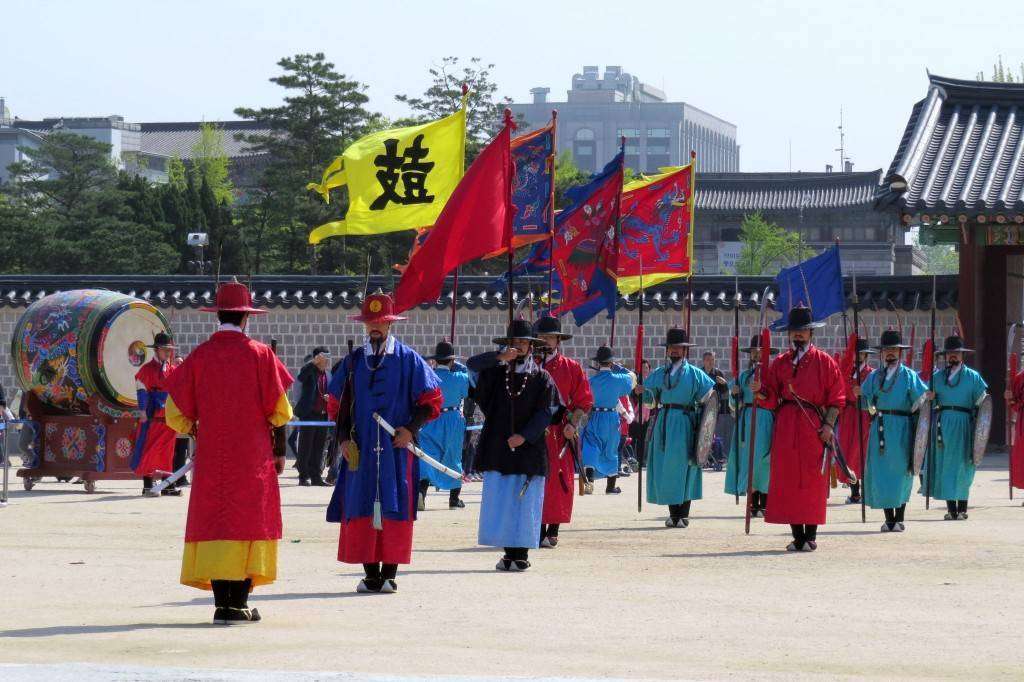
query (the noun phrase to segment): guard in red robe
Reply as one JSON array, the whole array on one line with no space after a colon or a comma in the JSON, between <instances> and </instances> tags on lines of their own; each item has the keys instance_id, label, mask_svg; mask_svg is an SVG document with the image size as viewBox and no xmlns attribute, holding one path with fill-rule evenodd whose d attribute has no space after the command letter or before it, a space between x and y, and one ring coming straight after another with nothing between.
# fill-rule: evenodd
<instances>
[{"instance_id":1,"label":"guard in red robe","mask_svg":"<svg viewBox=\"0 0 1024 682\"><path fill-rule=\"evenodd\" d=\"M215 306L200 310L216 313L221 326L208 340L198 346L167 380L166 422L179 433L196 433L195 465L186 526L181 583L201 589L212 589L215 600L215 624L251 623L261 620L257 610L248 608L247 597L253 587L274 582L277 572L277 545L282 529L278 476L285 467L284 426L293 415L286 393L294 380L270 347L249 338L244 331L249 315L266 312L252 307L250 292L245 285L235 282L219 286Z\"/></svg>"},{"instance_id":2,"label":"guard in red robe","mask_svg":"<svg viewBox=\"0 0 1024 682\"><path fill-rule=\"evenodd\" d=\"M826 505L829 492L828 467L824 465L827 445L833 442L835 424L845 400L844 382L836 362L831 356L813 345L813 329L823 325L813 321L810 309L798 305L789 312L786 329L792 349L777 357L770 365L761 382L751 382L752 391L778 403L771 448L769 495L765 518L766 523L790 525L794 541L786 548L791 551L813 551L817 548L816 530L826 519Z\"/></svg>"},{"instance_id":3,"label":"guard in red robe","mask_svg":"<svg viewBox=\"0 0 1024 682\"><path fill-rule=\"evenodd\" d=\"M340 562L362 564L365 575L356 588L359 593L395 593L398 565L411 563L414 521L416 517L420 462L408 448L418 434L420 427L439 416L444 401L438 377L419 354L390 334L392 323L406 318L394 314L392 297L379 291L364 299L361 313L352 318L365 324L366 343L345 357L332 376L329 388L328 413L336 416L343 459L326 516L328 522L341 523L337 558ZM379 413L396 431L392 438L372 416Z\"/></svg>"},{"instance_id":4,"label":"guard in red robe","mask_svg":"<svg viewBox=\"0 0 1024 682\"><path fill-rule=\"evenodd\" d=\"M579 433L594 404L590 383L581 364L564 356L560 351L561 342L573 336L562 332L559 318L545 315L536 322L534 333L541 340L544 350L541 365L551 376L558 390L560 406L546 432L547 455L549 463L549 471L545 484L540 546L551 548L557 545L560 525L571 522L574 491L574 457L569 450L574 447L579 455L580 442ZM594 489L592 483L587 483L588 494ZM579 475L586 475L580 470Z\"/></svg>"},{"instance_id":5,"label":"guard in red robe","mask_svg":"<svg viewBox=\"0 0 1024 682\"><path fill-rule=\"evenodd\" d=\"M1012 435L1012 447L1010 455L1011 460L1010 469L1011 474L1010 481L1011 488L1024 489L1024 369L1012 379L1011 387L1005 391L1004 396L1007 402L1007 410L1008 416L1013 416L1014 420Z\"/></svg>"},{"instance_id":6,"label":"guard in red robe","mask_svg":"<svg viewBox=\"0 0 1024 682\"><path fill-rule=\"evenodd\" d=\"M173 354L176 349L170 336L162 331L155 335L153 343L147 347L154 349L154 358L142 365L135 375L140 424L137 432L131 465L135 474L143 478L143 495L153 486L154 474L159 471L168 472L172 470L177 434L165 422L166 380L180 360L175 361ZM181 491L172 484L162 491L162 495L180 495Z\"/></svg>"},{"instance_id":7,"label":"guard in red robe","mask_svg":"<svg viewBox=\"0 0 1024 682\"><path fill-rule=\"evenodd\" d=\"M870 431L870 416L862 399L854 395L853 366L848 370L843 366L842 371L844 381L846 398L837 423L837 436L842 453L851 471L857 476L858 480L853 481L845 473L842 467L836 466L835 469L838 480L849 485L851 493L845 502L858 505L861 501L861 489L859 480L862 475L861 461L866 455L865 447ZM860 386L873 371L868 362L869 355L877 352L870 348L867 339L858 338L856 347L857 377L856 386ZM857 423L858 416L862 422L859 431Z\"/></svg>"}]
</instances>

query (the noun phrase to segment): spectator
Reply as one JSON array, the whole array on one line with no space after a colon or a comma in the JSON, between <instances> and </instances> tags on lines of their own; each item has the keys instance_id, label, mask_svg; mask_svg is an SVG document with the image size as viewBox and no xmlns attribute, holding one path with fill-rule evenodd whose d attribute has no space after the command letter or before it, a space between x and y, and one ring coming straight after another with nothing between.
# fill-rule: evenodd
<instances>
[{"instance_id":1,"label":"spectator","mask_svg":"<svg viewBox=\"0 0 1024 682\"><path fill-rule=\"evenodd\" d=\"M327 369L330 365L330 352L326 347L318 346L311 351L312 359L300 371L299 377L302 387L300 398L296 406L295 413L301 421L327 421L327 390L329 379ZM299 486L328 486L322 475L324 464L323 458L328 432L325 427L299 427L298 456Z\"/></svg>"},{"instance_id":2,"label":"spectator","mask_svg":"<svg viewBox=\"0 0 1024 682\"><path fill-rule=\"evenodd\" d=\"M705 373L715 381L715 390L718 396L718 406L719 414L716 424L715 433L717 437L714 447L716 464L720 464L724 458L724 453L728 452L731 445L731 440L734 429L734 421L729 408L728 381L724 372L716 366L716 354L712 351L704 351L702 358L702 367Z\"/></svg>"}]
</instances>

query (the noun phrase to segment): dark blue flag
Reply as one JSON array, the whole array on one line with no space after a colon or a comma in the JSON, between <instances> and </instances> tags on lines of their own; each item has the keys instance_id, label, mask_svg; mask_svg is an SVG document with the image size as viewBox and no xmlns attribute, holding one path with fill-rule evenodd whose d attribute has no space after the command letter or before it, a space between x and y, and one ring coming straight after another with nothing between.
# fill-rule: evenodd
<instances>
[{"instance_id":1,"label":"dark blue flag","mask_svg":"<svg viewBox=\"0 0 1024 682\"><path fill-rule=\"evenodd\" d=\"M813 321L821 321L844 310L845 303L839 247L834 246L820 254L794 266L782 269L776 278L776 286L779 292L775 308L783 315L770 325L774 331L785 327L789 311L796 305L801 304L811 309Z\"/></svg>"}]
</instances>

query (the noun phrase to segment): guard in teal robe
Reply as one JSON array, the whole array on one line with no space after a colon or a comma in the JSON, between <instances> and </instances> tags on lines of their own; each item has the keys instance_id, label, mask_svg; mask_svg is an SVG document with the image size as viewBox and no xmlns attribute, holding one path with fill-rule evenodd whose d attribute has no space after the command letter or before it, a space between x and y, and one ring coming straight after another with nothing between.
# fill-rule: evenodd
<instances>
[{"instance_id":1,"label":"guard in teal robe","mask_svg":"<svg viewBox=\"0 0 1024 682\"><path fill-rule=\"evenodd\" d=\"M635 384L635 376L620 365L614 364L613 350L607 346L601 346L592 360L598 363L598 371L589 378L594 404L582 435L582 455L584 467L592 472L594 478L607 478L606 494L617 494L622 492L616 485L619 468L619 449L621 434L620 399L630 394Z\"/></svg>"},{"instance_id":2,"label":"guard in teal robe","mask_svg":"<svg viewBox=\"0 0 1024 682\"><path fill-rule=\"evenodd\" d=\"M866 505L874 509L883 509L886 517L881 532L901 532L905 530L904 521L905 508L913 487L912 460L916 422L914 414L925 400L928 388L915 371L901 364L900 358L906 348L898 331L890 330L882 333L880 346L881 366L870 373L861 385L861 403L867 405L870 416L868 444L863 493Z\"/></svg>"},{"instance_id":3,"label":"guard in teal robe","mask_svg":"<svg viewBox=\"0 0 1024 682\"><path fill-rule=\"evenodd\" d=\"M436 362L434 369L438 377L443 398L441 413L438 418L424 425L419 432L420 447L428 454L455 471L462 472L462 454L466 425L462 409L463 401L468 395L470 381L467 368L455 361L455 353L452 344L442 341L437 344L434 355L424 358ZM421 510L425 508L425 497L430 486L449 491L449 509L464 508L465 504L460 498L462 478L456 479L428 466L421 466L420 471L420 492L419 505Z\"/></svg>"},{"instance_id":4,"label":"guard in teal robe","mask_svg":"<svg viewBox=\"0 0 1024 682\"><path fill-rule=\"evenodd\" d=\"M932 442L927 466L931 471L924 471L923 482L930 490L931 497L947 501L946 520L967 520L967 504L976 469L973 460L973 443L976 409L987 393L987 384L977 372L963 364L963 354L971 351L957 335L946 338L943 352L947 366L935 371L933 379L935 398L933 405L933 417L936 421L932 428Z\"/></svg>"},{"instance_id":5,"label":"guard in teal robe","mask_svg":"<svg viewBox=\"0 0 1024 682\"><path fill-rule=\"evenodd\" d=\"M678 328L668 329L666 345L669 363L653 370L644 383L644 401L650 403L657 402L659 406L657 418L652 426L647 454L647 499L650 504L669 505L669 518L666 522L667 527L687 527L691 501L702 499L702 471L695 459L695 442L702 402L706 401L714 387L714 381L699 368L688 363L685 357L687 349L690 345L686 331Z\"/></svg>"},{"instance_id":6,"label":"guard in teal robe","mask_svg":"<svg viewBox=\"0 0 1024 682\"><path fill-rule=\"evenodd\" d=\"M739 350L750 354L750 368L741 373L737 381L730 382L730 406L737 418L737 435L732 440L728 458L725 480L725 490L727 494L745 496L747 492L751 437L754 441L754 459L751 507L752 516L763 517L766 507L770 473L770 450L774 421L774 401L760 400L757 409L756 433L752 434L753 396L749 386L756 371L760 356L760 335L756 334L751 338L750 346ZM770 348L770 355L778 354L778 348Z\"/></svg>"}]
</instances>

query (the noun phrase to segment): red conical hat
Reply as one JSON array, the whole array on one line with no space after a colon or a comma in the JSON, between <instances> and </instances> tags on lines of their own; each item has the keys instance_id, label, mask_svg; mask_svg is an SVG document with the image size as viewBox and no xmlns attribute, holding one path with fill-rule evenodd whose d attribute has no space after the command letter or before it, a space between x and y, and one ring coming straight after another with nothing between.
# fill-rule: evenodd
<instances>
[{"instance_id":1,"label":"red conical hat","mask_svg":"<svg viewBox=\"0 0 1024 682\"><path fill-rule=\"evenodd\" d=\"M251 294L247 286L237 282L227 282L220 285L217 290L215 307L202 307L198 310L205 312L236 312L254 314L263 314L269 311L253 307Z\"/></svg>"}]
</instances>

